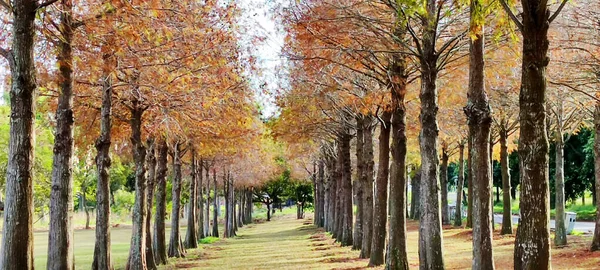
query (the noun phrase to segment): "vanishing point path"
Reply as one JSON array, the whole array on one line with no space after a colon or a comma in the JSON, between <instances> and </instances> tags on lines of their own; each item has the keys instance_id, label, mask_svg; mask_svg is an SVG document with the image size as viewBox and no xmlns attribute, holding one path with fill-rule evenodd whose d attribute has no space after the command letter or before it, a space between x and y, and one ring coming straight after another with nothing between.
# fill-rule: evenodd
<instances>
[{"instance_id":1,"label":"vanishing point path","mask_svg":"<svg viewBox=\"0 0 600 270\"><path fill-rule=\"evenodd\" d=\"M165 269L363 269L368 264L368 260L359 260L359 251L350 251L350 248L339 248L339 244L334 244L333 240L312 224L312 219L296 220L295 215L275 216L272 221L259 224L252 224L239 229L237 237L229 239L220 240L212 244L202 245L200 249L189 251L186 258L175 262Z\"/></svg>"}]
</instances>

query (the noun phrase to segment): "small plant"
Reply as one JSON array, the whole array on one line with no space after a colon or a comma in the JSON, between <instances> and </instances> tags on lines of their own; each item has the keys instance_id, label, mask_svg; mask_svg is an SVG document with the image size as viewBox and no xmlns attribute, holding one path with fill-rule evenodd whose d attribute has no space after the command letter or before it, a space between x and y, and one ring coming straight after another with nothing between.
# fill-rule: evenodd
<instances>
[{"instance_id":1,"label":"small plant","mask_svg":"<svg viewBox=\"0 0 600 270\"><path fill-rule=\"evenodd\" d=\"M210 237L206 237L199 240L199 243L202 244L211 244L218 241L219 239L218 237L208 236Z\"/></svg>"}]
</instances>

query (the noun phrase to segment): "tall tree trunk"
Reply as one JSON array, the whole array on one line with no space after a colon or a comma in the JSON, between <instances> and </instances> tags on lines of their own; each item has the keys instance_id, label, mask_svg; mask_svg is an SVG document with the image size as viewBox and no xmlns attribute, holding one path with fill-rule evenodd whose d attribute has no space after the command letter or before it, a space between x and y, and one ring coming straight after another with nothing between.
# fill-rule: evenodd
<instances>
[{"instance_id":1,"label":"tall tree trunk","mask_svg":"<svg viewBox=\"0 0 600 270\"><path fill-rule=\"evenodd\" d=\"M467 202L467 221L466 228L473 228L473 192L474 194L473 187L473 175L472 171L473 165L473 160L471 152L473 148L472 136L469 131L467 146L467 151L468 155L467 160L467 189L468 193Z\"/></svg>"},{"instance_id":2,"label":"tall tree trunk","mask_svg":"<svg viewBox=\"0 0 600 270\"><path fill-rule=\"evenodd\" d=\"M246 209L247 211L245 224L249 224L253 223L253 219L252 215L253 211L253 187L251 187L247 190L246 199Z\"/></svg>"},{"instance_id":3,"label":"tall tree trunk","mask_svg":"<svg viewBox=\"0 0 600 270\"><path fill-rule=\"evenodd\" d=\"M490 208L489 208L491 219L490 218L492 234L495 227L494 212L493 214L494 200L493 195L494 195L493 174L493 167L494 169L493 162L493 154L494 142L492 134L490 130L489 145L489 152L490 172L489 176L490 186L489 184L490 192L490 199L489 197Z\"/></svg>"},{"instance_id":4,"label":"tall tree trunk","mask_svg":"<svg viewBox=\"0 0 600 270\"><path fill-rule=\"evenodd\" d=\"M166 179L167 171L168 147L166 143L165 138L161 138L158 142L157 147L157 160L156 183L157 190L156 195L156 208L154 228L154 239L153 246L156 263L164 265L167 264L167 257L166 234L165 228L166 210Z\"/></svg>"},{"instance_id":5,"label":"tall tree trunk","mask_svg":"<svg viewBox=\"0 0 600 270\"><path fill-rule=\"evenodd\" d=\"M191 171L189 205L187 215L187 226L185 239L184 243L184 247L189 249L198 247L197 243L196 228L196 212L197 184L198 174L196 160L196 153L194 148L191 148Z\"/></svg>"},{"instance_id":6,"label":"tall tree trunk","mask_svg":"<svg viewBox=\"0 0 600 270\"><path fill-rule=\"evenodd\" d=\"M363 181L363 234L360 258L369 258L371 255L371 251L373 235L373 221L374 217L373 206L373 183L374 171L373 137L372 116L368 115L365 119L363 132L364 132L363 138L364 142L364 162L365 166L364 171L365 176Z\"/></svg>"},{"instance_id":7,"label":"tall tree trunk","mask_svg":"<svg viewBox=\"0 0 600 270\"><path fill-rule=\"evenodd\" d=\"M334 196L335 209L334 210L334 229L332 235L337 241L341 241L342 234L343 214L342 209L343 203L341 195L343 190L342 184L343 172L343 161L341 147L341 143L338 139L337 149L336 170L335 180L336 182L336 188Z\"/></svg>"},{"instance_id":8,"label":"tall tree trunk","mask_svg":"<svg viewBox=\"0 0 600 270\"><path fill-rule=\"evenodd\" d=\"M183 155L181 152L181 142L176 142L173 148L173 165L172 165L174 174L172 182L172 195L171 228L170 239L168 249L168 257L184 257L183 250L181 243L180 230L179 226L181 205L181 192L182 170L182 164L181 159Z\"/></svg>"},{"instance_id":9,"label":"tall tree trunk","mask_svg":"<svg viewBox=\"0 0 600 270\"><path fill-rule=\"evenodd\" d=\"M379 138L379 159L375 189L373 220L373 236L371 250L371 254L369 262L369 266L377 266L384 263L384 252L386 233L387 222L388 184L389 167L390 145L390 137L392 112L385 109L381 116L381 128Z\"/></svg>"},{"instance_id":10,"label":"tall tree trunk","mask_svg":"<svg viewBox=\"0 0 600 270\"><path fill-rule=\"evenodd\" d=\"M73 192L72 163L74 146L73 131L74 118L72 109L73 101L73 68L72 41L73 37L72 0L61 0L61 13L60 17L61 33L59 40L59 53L57 60L59 67L59 80L60 90L56 114L56 128L53 153L52 180L52 187L50 197L50 216L47 263L47 269L63 269L67 270L74 269L73 242Z\"/></svg>"},{"instance_id":11,"label":"tall tree trunk","mask_svg":"<svg viewBox=\"0 0 600 270\"><path fill-rule=\"evenodd\" d=\"M110 73L110 61L113 57L109 52L104 52L103 57L104 64L102 78L102 102L101 113L100 136L96 139L95 146L97 153L95 160L97 169L97 189L96 196L97 208L95 238L94 259L92 265L92 270L109 270L113 269L111 259L110 214L110 178L109 171L111 164L111 160L109 154L111 143L111 122L112 100L112 77Z\"/></svg>"},{"instance_id":12,"label":"tall tree trunk","mask_svg":"<svg viewBox=\"0 0 600 270\"><path fill-rule=\"evenodd\" d=\"M218 199L217 186L217 173L215 168L213 168L213 182L214 188L213 209L213 221L212 236L215 237L219 237L218 224L218 202L217 197Z\"/></svg>"},{"instance_id":13,"label":"tall tree trunk","mask_svg":"<svg viewBox=\"0 0 600 270\"><path fill-rule=\"evenodd\" d=\"M435 17L437 5L437 0L426 0L426 13L423 19L422 44L423 52L420 57L421 77L421 90L420 94L421 106L420 122L422 126L419 139L421 158L421 211L419 227L419 255L420 269L444 269L443 248L443 241L441 233L441 218L439 200L439 184L438 167L439 163L437 147L438 137L437 112L438 112L437 97L438 93L436 84L438 71L437 66L436 40L437 26Z\"/></svg>"},{"instance_id":14,"label":"tall tree trunk","mask_svg":"<svg viewBox=\"0 0 600 270\"><path fill-rule=\"evenodd\" d=\"M37 14L36 10L38 5L36 0L13 0L12 43L12 51L1 50L0 52L8 61L11 71L10 110L10 134L8 150L8 161L6 169L6 192L4 212L4 221L0 265L0 269L33 269L33 187L32 168L34 160L34 125L36 86L36 72L34 60L34 46L35 26L34 21Z\"/></svg>"},{"instance_id":15,"label":"tall tree trunk","mask_svg":"<svg viewBox=\"0 0 600 270\"><path fill-rule=\"evenodd\" d=\"M332 233L333 223L333 211L334 207L333 198L333 194L335 183L335 178L332 176L335 174L334 169L335 165L334 158L327 154L326 159L327 178L325 185L325 193L324 197L325 203L324 208L325 206L325 218L324 222L325 226L325 230Z\"/></svg>"},{"instance_id":16,"label":"tall tree trunk","mask_svg":"<svg viewBox=\"0 0 600 270\"><path fill-rule=\"evenodd\" d=\"M362 247L363 227L363 191L362 184L365 182L364 177L366 176L364 170L365 166L364 161L364 142L363 138L364 134L364 115L355 116L356 120L356 155L357 173L352 187L354 195L354 205L356 205L356 215L354 222L353 242L352 249L357 250Z\"/></svg>"},{"instance_id":17,"label":"tall tree trunk","mask_svg":"<svg viewBox=\"0 0 600 270\"><path fill-rule=\"evenodd\" d=\"M594 153L595 159L594 158L595 171L594 169L595 177L595 191L596 196L600 196L600 101L596 101L593 120L594 120ZM600 199L596 198L596 213L595 228L592 243L590 247L591 251L596 251L600 250Z\"/></svg>"},{"instance_id":18,"label":"tall tree trunk","mask_svg":"<svg viewBox=\"0 0 600 270\"><path fill-rule=\"evenodd\" d=\"M447 176L448 168L448 159L449 161L448 151L447 147L442 147L442 160L440 168L440 174L441 196L441 201L442 225L450 225L450 220L448 208L448 174Z\"/></svg>"},{"instance_id":19,"label":"tall tree trunk","mask_svg":"<svg viewBox=\"0 0 600 270\"><path fill-rule=\"evenodd\" d=\"M389 67L390 81L390 85L392 100L392 141L391 152L393 159L392 168L390 175L390 187L389 210L390 214L389 229L389 237L386 260L386 269L392 270L393 269L405 270L409 269L409 265L407 256L406 213L406 157L407 149L406 126L406 112L405 103L406 85L408 77L406 70L406 61L401 55L393 55L393 61ZM399 34L396 30L396 36L404 37L404 34Z\"/></svg>"},{"instance_id":20,"label":"tall tree trunk","mask_svg":"<svg viewBox=\"0 0 600 270\"><path fill-rule=\"evenodd\" d=\"M211 193L210 184L210 169L208 165L208 163L205 168L206 172L205 173L207 185L206 183L206 195L207 197L206 202L205 223L205 234L203 234L207 237L211 235L211 230L210 209L211 198L210 193Z\"/></svg>"},{"instance_id":21,"label":"tall tree trunk","mask_svg":"<svg viewBox=\"0 0 600 270\"><path fill-rule=\"evenodd\" d=\"M501 148L500 157L502 179L503 191L503 219L502 223L501 234L513 234L512 223L512 212L511 189L511 184L508 155L508 147L507 145L508 133L504 126L500 128L500 144Z\"/></svg>"},{"instance_id":22,"label":"tall tree trunk","mask_svg":"<svg viewBox=\"0 0 600 270\"><path fill-rule=\"evenodd\" d=\"M556 246L563 246L567 244L567 235L565 223L565 196L564 173L564 139L562 135L562 128L558 127L555 137L556 154L555 159L555 227L555 235L554 242ZM560 120L558 121L557 126L562 124Z\"/></svg>"},{"instance_id":23,"label":"tall tree trunk","mask_svg":"<svg viewBox=\"0 0 600 270\"><path fill-rule=\"evenodd\" d=\"M155 152L155 142L153 138L149 138L147 141L147 148L146 161L148 173L147 184L146 188L147 206L147 217L145 221L146 231L146 263L148 269L157 269L156 262L152 246L153 241L151 231L152 230L151 223L151 217L153 206L154 187L156 180L156 164L157 164Z\"/></svg>"},{"instance_id":24,"label":"tall tree trunk","mask_svg":"<svg viewBox=\"0 0 600 270\"><path fill-rule=\"evenodd\" d=\"M420 194L421 173L421 169L419 168L418 168L415 174L415 176L412 180L411 189L411 211L410 209L411 215L410 213L411 218L415 220L419 220L420 218L421 207Z\"/></svg>"},{"instance_id":25,"label":"tall tree trunk","mask_svg":"<svg viewBox=\"0 0 600 270\"><path fill-rule=\"evenodd\" d=\"M471 162L470 174L473 194L469 194L472 198L473 252L472 269L494 269L494 265L492 245L493 216L491 214L491 169L490 156L491 114L491 110L485 90L484 77L484 27L480 18L483 7L480 0L472 0L470 6L470 31L475 38L470 39L470 59L469 85L467 105L464 109L468 122L471 141L471 148L469 154Z\"/></svg>"},{"instance_id":26,"label":"tall tree trunk","mask_svg":"<svg viewBox=\"0 0 600 270\"><path fill-rule=\"evenodd\" d=\"M520 127L519 152L520 161L526 165L521 166L521 188L520 205L522 218L517 230L514 257L514 268L518 270L523 269L534 269L539 270L550 269L549 219L548 140L546 130L546 68L549 62L548 53L549 40L548 42L549 13L547 1L537 0L523 0L522 26L523 44L522 74L519 104L520 109L519 114Z\"/></svg>"},{"instance_id":27,"label":"tall tree trunk","mask_svg":"<svg viewBox=\"0 0 600 270\"><path fill-rule=\"evenodd\" d=\"M317 206L319 215L317 217L317 221L316 225L319 227L324 227L325 217L325 187L324 180L325 182L324 171L324 162L321 158L318 162L317 189L320 191L317 200L318 201Z\"/></svg>"},{"instance_id":28,"label":"tall tree trunk","mask_svg":"<svg viewBox=\"0 0 600 270\"><path fill-rule=\"evenodd\" d=\"M203 159L201 158L197 165L198 184L196 188L197 214L198 212L197 223L197 236L200 240L206 236L204 212L204 196L203 173Z\"/></svg>"},{"instance_id":29,"label":"tall tree trunk","mask_svg":"<svg viewBox=\"0 0 600 270\"><path fill-rule=\"evenodd\" d=\"M139 103L139 97L134 97L132 103L131 118L130 122L131 128L131 140L135 165L135 201L132 213L132 234L129 257L126 270L147 270L146 259L146 232L145 227L146 209L146 178L145 161L146 149L142 141L142 116L144 111ZM134 77L134 82L138 79ZM137 77L139 75L133 75Z\"/></svg>"},{"instance_id":30,"label":"tall tree trunk","mask_svg":"<svg viewBox=\"0 0 600 270\"><path fill-rule=\"evenodd\" d=\"M464 147L465 149L464 141L459 142L459 165L458 163L459 168L458 177L457 190L456 192L457 196L455 205L455 209L454 226L462 226L462 201L464 190Z\"/></svg>"},{"instance_id":31,"label":"tall tree trunk","mask_svg":"<svg viewBox=\"0 0 600 270\"><path fill-rule=\"evenodd\" d=\"M342 201L341 216L343 219L341 229L342 227L342 236L340 241L342 246L351 246L353 239L353 215L352 192L352 182L350 150L350 142L352 138L348 129L344 129L341 138L341 149L342 169L343 167L342 176L342 192L340 193Z\"/></svg>"}]
</instances>

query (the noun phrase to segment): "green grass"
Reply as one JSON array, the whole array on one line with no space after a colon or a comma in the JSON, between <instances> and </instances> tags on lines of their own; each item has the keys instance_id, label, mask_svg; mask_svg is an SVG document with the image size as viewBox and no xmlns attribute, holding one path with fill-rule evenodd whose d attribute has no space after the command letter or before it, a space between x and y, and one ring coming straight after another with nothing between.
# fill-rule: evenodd
<instances>
[{"instance_id":1,"label":"green grass","mask_svg":"<svg viewBox=\"0 0 600 270\"><path fill-rule=\"evenodd\" d=\"M577 213L576 220L579 221L595 221L596 215L596 207L592 205L582 205L572 204L567 206L566 211L567 212L573 212ZM555 217L555 209L552 209L550 214L552 219Z\"/></svg>"},{"instance_id":2,"label":"green grass","mask_svg":"<svg viewBox=\"0 0 600 270\"><path fill-rule=\"evenodd\" d=\"M211 244L215 242L219 241L220 238L211 236L203 238L198 242L201 244Z\"/></svg>"}]
</instances>

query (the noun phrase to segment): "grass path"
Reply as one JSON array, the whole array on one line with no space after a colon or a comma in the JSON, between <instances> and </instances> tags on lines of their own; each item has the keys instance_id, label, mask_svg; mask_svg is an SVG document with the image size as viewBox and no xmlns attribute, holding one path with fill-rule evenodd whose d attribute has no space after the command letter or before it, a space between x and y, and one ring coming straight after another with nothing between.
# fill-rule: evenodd
<instances>
[{"instance_id":1,"label":"grass path","mask_svg":"<svg viewBox=\"0 0 600 270\"><path fill-rule=\"evenodd\" d=\"M168 266L164 269L179 269L183 268L198 269L354 269L358 266L365 266L369 261L357 259L360 252L340 247L328 236L321 230L315 228L310 219L300 220L295 219L293 215L284 215L286 216L275 217L273 221L259 224L254 224L241 228L235 238L222 240L209 245L204 245L199 249L188 251L187 259L179 260Z\"/></svg>"}]
</instances>

